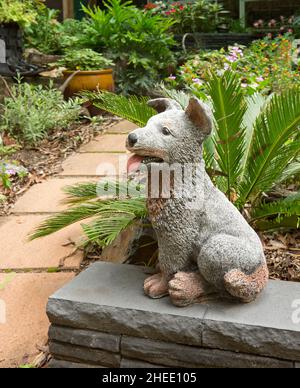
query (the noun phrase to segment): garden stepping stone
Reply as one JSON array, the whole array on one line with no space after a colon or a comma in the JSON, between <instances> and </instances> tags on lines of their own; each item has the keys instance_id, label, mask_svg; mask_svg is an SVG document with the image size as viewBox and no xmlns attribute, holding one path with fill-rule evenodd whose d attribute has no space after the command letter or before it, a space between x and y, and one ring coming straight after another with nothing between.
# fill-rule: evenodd
<instances>
[{"instance_id":1,"label":"garden stepping stone","mask_svg":"<svg viewBox=\"0 0 300 388\"><path fill-rule=\"evenodd\" d=\"M76 154L68 158L63 164L63 171L59 176L76 176L80 177L85 176L111 176L122 175L126 173L127 155L125 154L105 153L88 153L82 154Z\"/></svg>"},{"instance_id":2,"label":"garden stepping stone","mask_svg":"<svg viewBox=\"0 0 300 388\"><path fill-rule=\"evenodd\" d=\"M79 242L81 238L81 227L79 224L71 226L63 230L44 238L28 242L28 236L38 224L48 217L44 215L22 215L18 216L11 216L7 217L5 222L0 226L0 236L6 236L1 238L0 265L0 270L9 269L29 269L42 268L46 269L51 268L58 268L65 257L63 268L78 268L82 259L82 254L79 250L73 255L69 257L75 248L71 242Z\"/></svg>"},{"instance_id":3,"label":"garden stepping stone","mask_svg":"<svg viewBox=\"0 0 300 388\"><path fill-rule=\"evenodd\" d=\"M6 315L6 323L0 323L0 368L19 366L32 361L39 352L36 346L42 346L46 344L49 322L46 313L46 304L49 296L74 277L75 273L70 272L66 273L44 273L0 274L0 298L2 309L5 305Z\"/></svg>"},{"instance_id":4,"label":"garden stepping stone","mask_svg":"<svg viewBox=\"0 0 300 388\"><path fill-rule=\"evenodd\" d=\"M63 178L65 179L55 177L42 182L31 187L17 202L14 207L13 213L51 213L61 211L66 209L67 205L61 202L66 196L62 189L67 186L73 185L79 183L92 182L94 179L97 183L97 178L86 178L84 177L80 178L76 177L72 178Z\"/></svg>"},{"instance_id":5,"label":"garden stepping stone","mask_svg":"<svg viewBox=\"0 0 300 388\"><path fill-rule=\"evenodd\" d=\"M125 147L127 135L125 134L109 134L105 135L101 135L97 137L93 140L87 144L81 147L79 151L84 153L89 152L93 153L94 152L107 152L108 149L110 153L111 152L115 152L120 153L126 152L126 148Z\"/></svg>"}]
</instances>

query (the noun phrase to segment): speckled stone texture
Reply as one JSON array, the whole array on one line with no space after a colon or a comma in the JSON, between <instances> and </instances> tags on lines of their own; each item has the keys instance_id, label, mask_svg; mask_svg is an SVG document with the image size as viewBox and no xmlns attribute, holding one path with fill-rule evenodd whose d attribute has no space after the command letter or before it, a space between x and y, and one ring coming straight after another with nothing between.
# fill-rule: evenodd
<instances>
[{"instance_id":1,"label":"speckled stone texture","mask_svg":"<svg viewBox=\"0 0 300 388\"><path fill-rule=\"evenodd\" d=\"M50 335L50 350L54 358L49 367L63 368L90 367L201 367L294 368L300 365L300 324L293 321L293 302L300 294L300 284L291 282L269 281L265 291L254 302L248 305L223 301L212 301L181 308L174 306L168 297L158 300L150 299L143 294L141 286L151 271L142 267L98 262L92 265L51 297L48 303L47 311L51 324Z\"/></svg>"},{"instance_id":2,"label":"speckled stone texture","mask_svg":"<svg viewBox=\"0 0 300 388\"><path fill-rule=\"evenodd\" d=\"M151 189L153 189L153 178L158 170L177 169L167 198L160 193L156 195L152 192L148 198L147 205L150 219L158 237L159 259L161 274L146 281L144 289L146 294L152 298L160 298L168 292L173 303L179 306L183 306L204 301L212 293L241 302L247 303L254 301L267 284L268 278L268 271L260 239L241 214L222 192L215 187L205 170L202 154L202 143L212 130L212 114L207 106L195 98L191 98L185 111L173 100L162 98L149 101L149 105L156 109L158 114L150 118L145 127L133 130L128 136L127 149L139 159L151 157L157 159L147 164L151 177ZM180 279L173 279L178 272L196 272L202 280L190 282L190 278L181 274ZM184 177L190 173L191 178L185 180L178 176L181 170ZM162 178L163 184L167 180Z\"/></svg>"}]
</instances>

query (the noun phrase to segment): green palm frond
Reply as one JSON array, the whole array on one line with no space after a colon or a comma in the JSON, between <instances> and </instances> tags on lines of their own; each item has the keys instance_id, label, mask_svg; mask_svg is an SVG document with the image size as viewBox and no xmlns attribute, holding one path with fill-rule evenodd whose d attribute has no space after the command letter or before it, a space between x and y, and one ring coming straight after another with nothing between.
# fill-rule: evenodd
<instances>
[{"instance_id":1,"label":"green palm frond","mask_svg":"<svg viewBox=\"0 0 300 388\"><path fill-rule=\"evenodd\" d=\"M239 187L239 206L243 207L249 199L253 201L261 192L266 191L277 181L278 181L289 164L293 161L300 150L300 139L295 139L299 131L300 119L300 90L297 88L293 88L279 95L274 95L255 121L251 148L245 168L244 178Z\"/></svg>"},{"instance_id":2,"label":"green palm frond","mask_svg":"<svg viewBox=\"0 0 300 388\"><path fill-rule=\"evenodd\" d=\"M138 219L135 215L131 213L120 214L114 215L109 214L107 217L103 217L97 218L93 223L89 224L82 225L83 230L88 239L89 242L96 242L103 247L107 246L113 242L117 238L120 233L134 223Z\"/></svg>"},{"instance_id":3,"label":"green palm frond","mask_svg":"<svg viewBox=\"0 0 300 388\"><path fill-rule=\"evenodd\" d=\"M188 105L190 97L192 97L192 95L182 90L170 89L162 82L156 86L156 91L163 96L174 100L178 103L179 103L182 108L182 109L186 109Z\"/></svg>"},{"instance_id":4,"label":"green palm frond","mask_svg":"<svg viewBox=\"0 0 300 388\"><path fill-rule=\"evenodd\" d=\"M216 157L219 168L227 176L226 193L230 197L230 190L236 186L236 182L241 170L241 161L245 144L245 127L243 122L243 118L246 111L247 107L243 92L240 85L240 80L233 72L227 71L221 76L212 73L208 86L209 94L212 100L216 128L213 139L215 144Z\"/></svg>"},{"instance_id":5,"label":"green palm frond","mask_svg":"<svg viewBox=\"0 0 300 388\"><path fill-rule=\"evenodd\" d=\"M299 161L295 161L288 165L286 169L284 170L279 178L275 183L278 184L282 183L290 179L291 178L300 174L300 163Z\"/></svg>"},{"instance_id":6,"label":"green palm frond","mask_svg":"<svg viewBox=\"0 0 300 388\"><path fill-rule=\"evenodd\" d=\"M80 183L63 188L63 190L67 195L62 202L63 203L71 205L75 205L83 202L90 201L96 199L109 199L141 197L142 192L143 188L140 184L136 184L133 182L107 181L103 181L101 180L97 182L92 182Z\"/></svg>"},{"instance_id":7,"label":"green palm frond","mask_svg":"<svg viewBox=\"0 0 300 388\"><path fill-rule=\"evenodd\" d=\"M300 228L300 192L284 199L276 201L269 203L265 203L260 206L252 211L251 216L251 223L256 229L263 230L295 228Z\"/></svg>"},{"instance_id":8,"label":"green palm frond","mask_svg":"<svg viewBox=\"0 0 300 388\"><path fill-rule=\"evenodd\" d=\"M101 109L123 118L141 127L145 126L148 121L151 117L157 113L155 110L147 105L148 98L144 97L131 96L127 97L109 92L105 91L100 91L96 92L85 92L82 97L87 97L97 107Z\"/></svg>"},{"instance_id":9,"label":"green palm frond","mask_svg":"<svg viewBox=\"0 0 300 388\"><path fill-rule=\"evenodd\" d=\"M256 120L258 116L261 112L267 101L267 98L259 93L255 93L255 94L246 98L247 109L244 115L243 120L244 126L246 127L245 138L245 148L241 162L242 163L241 174L241 178L243 174L250 154L253 142L254 126Z\"/></svg>"},{"instance_id":10,"label":"green palm frond","mask_svg":"<svg viewBox=\"0 0 300 388\"><path fill-rule=\"evenodd\" d=\"M69 195L68 202L72 205L68 209L49 218L42 222L33 232L28 238L31 240L49 235L62 229L70 225L86 219L97 219L98 225L100 219L106 220L112 219L112 224L115 225L114 219L119 217L124 218L140 219L146 217L147 213L145 199L141 194L139 195L140 186L135 188L137 197L129 197L125 195L130 189L130 184L122 183L116 185L114 181L109 186L107 181L99 186L108 190L113 187L119 190L118 194L111 199L102 199L98 197L98 188L96 182L73 185L65 189ZM105 238L109 239L109 235Z\"/></svg>"}]
</instances>

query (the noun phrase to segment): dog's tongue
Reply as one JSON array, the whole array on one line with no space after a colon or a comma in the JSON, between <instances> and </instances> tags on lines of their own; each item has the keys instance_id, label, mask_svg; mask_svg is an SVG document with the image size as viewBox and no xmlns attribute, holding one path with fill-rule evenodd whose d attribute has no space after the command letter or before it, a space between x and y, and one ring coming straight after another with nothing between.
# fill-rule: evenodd
<instances>
[{"instance_id":1,"label":"dog's tongue","mask_svg":"<svg viewBox=\"0 0 300 388\"><path fill-rule=\"evenodd\" d=\"M143 160L143 157L138 155L135 155L135 154L129 158L127 164L127 173L129 173L134 172L138 170Z\"/></svg>"}]
</instances>

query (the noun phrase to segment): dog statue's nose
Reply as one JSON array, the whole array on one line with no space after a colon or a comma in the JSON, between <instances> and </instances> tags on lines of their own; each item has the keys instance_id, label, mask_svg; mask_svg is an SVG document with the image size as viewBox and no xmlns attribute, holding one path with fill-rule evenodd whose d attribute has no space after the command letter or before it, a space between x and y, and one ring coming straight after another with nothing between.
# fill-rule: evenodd
<instances>
[{"instance_id":1,"label":"dog statue's nose","mask_svg":"<svg viewBox=\"0 0 300 388\"><path fill-rule=\"evenodd\" d=\"M137 141L138 140L138 136L134 133L130 133L128 136L128 145L131 147L133 147Z\"/></svg>"}]
</instances>

